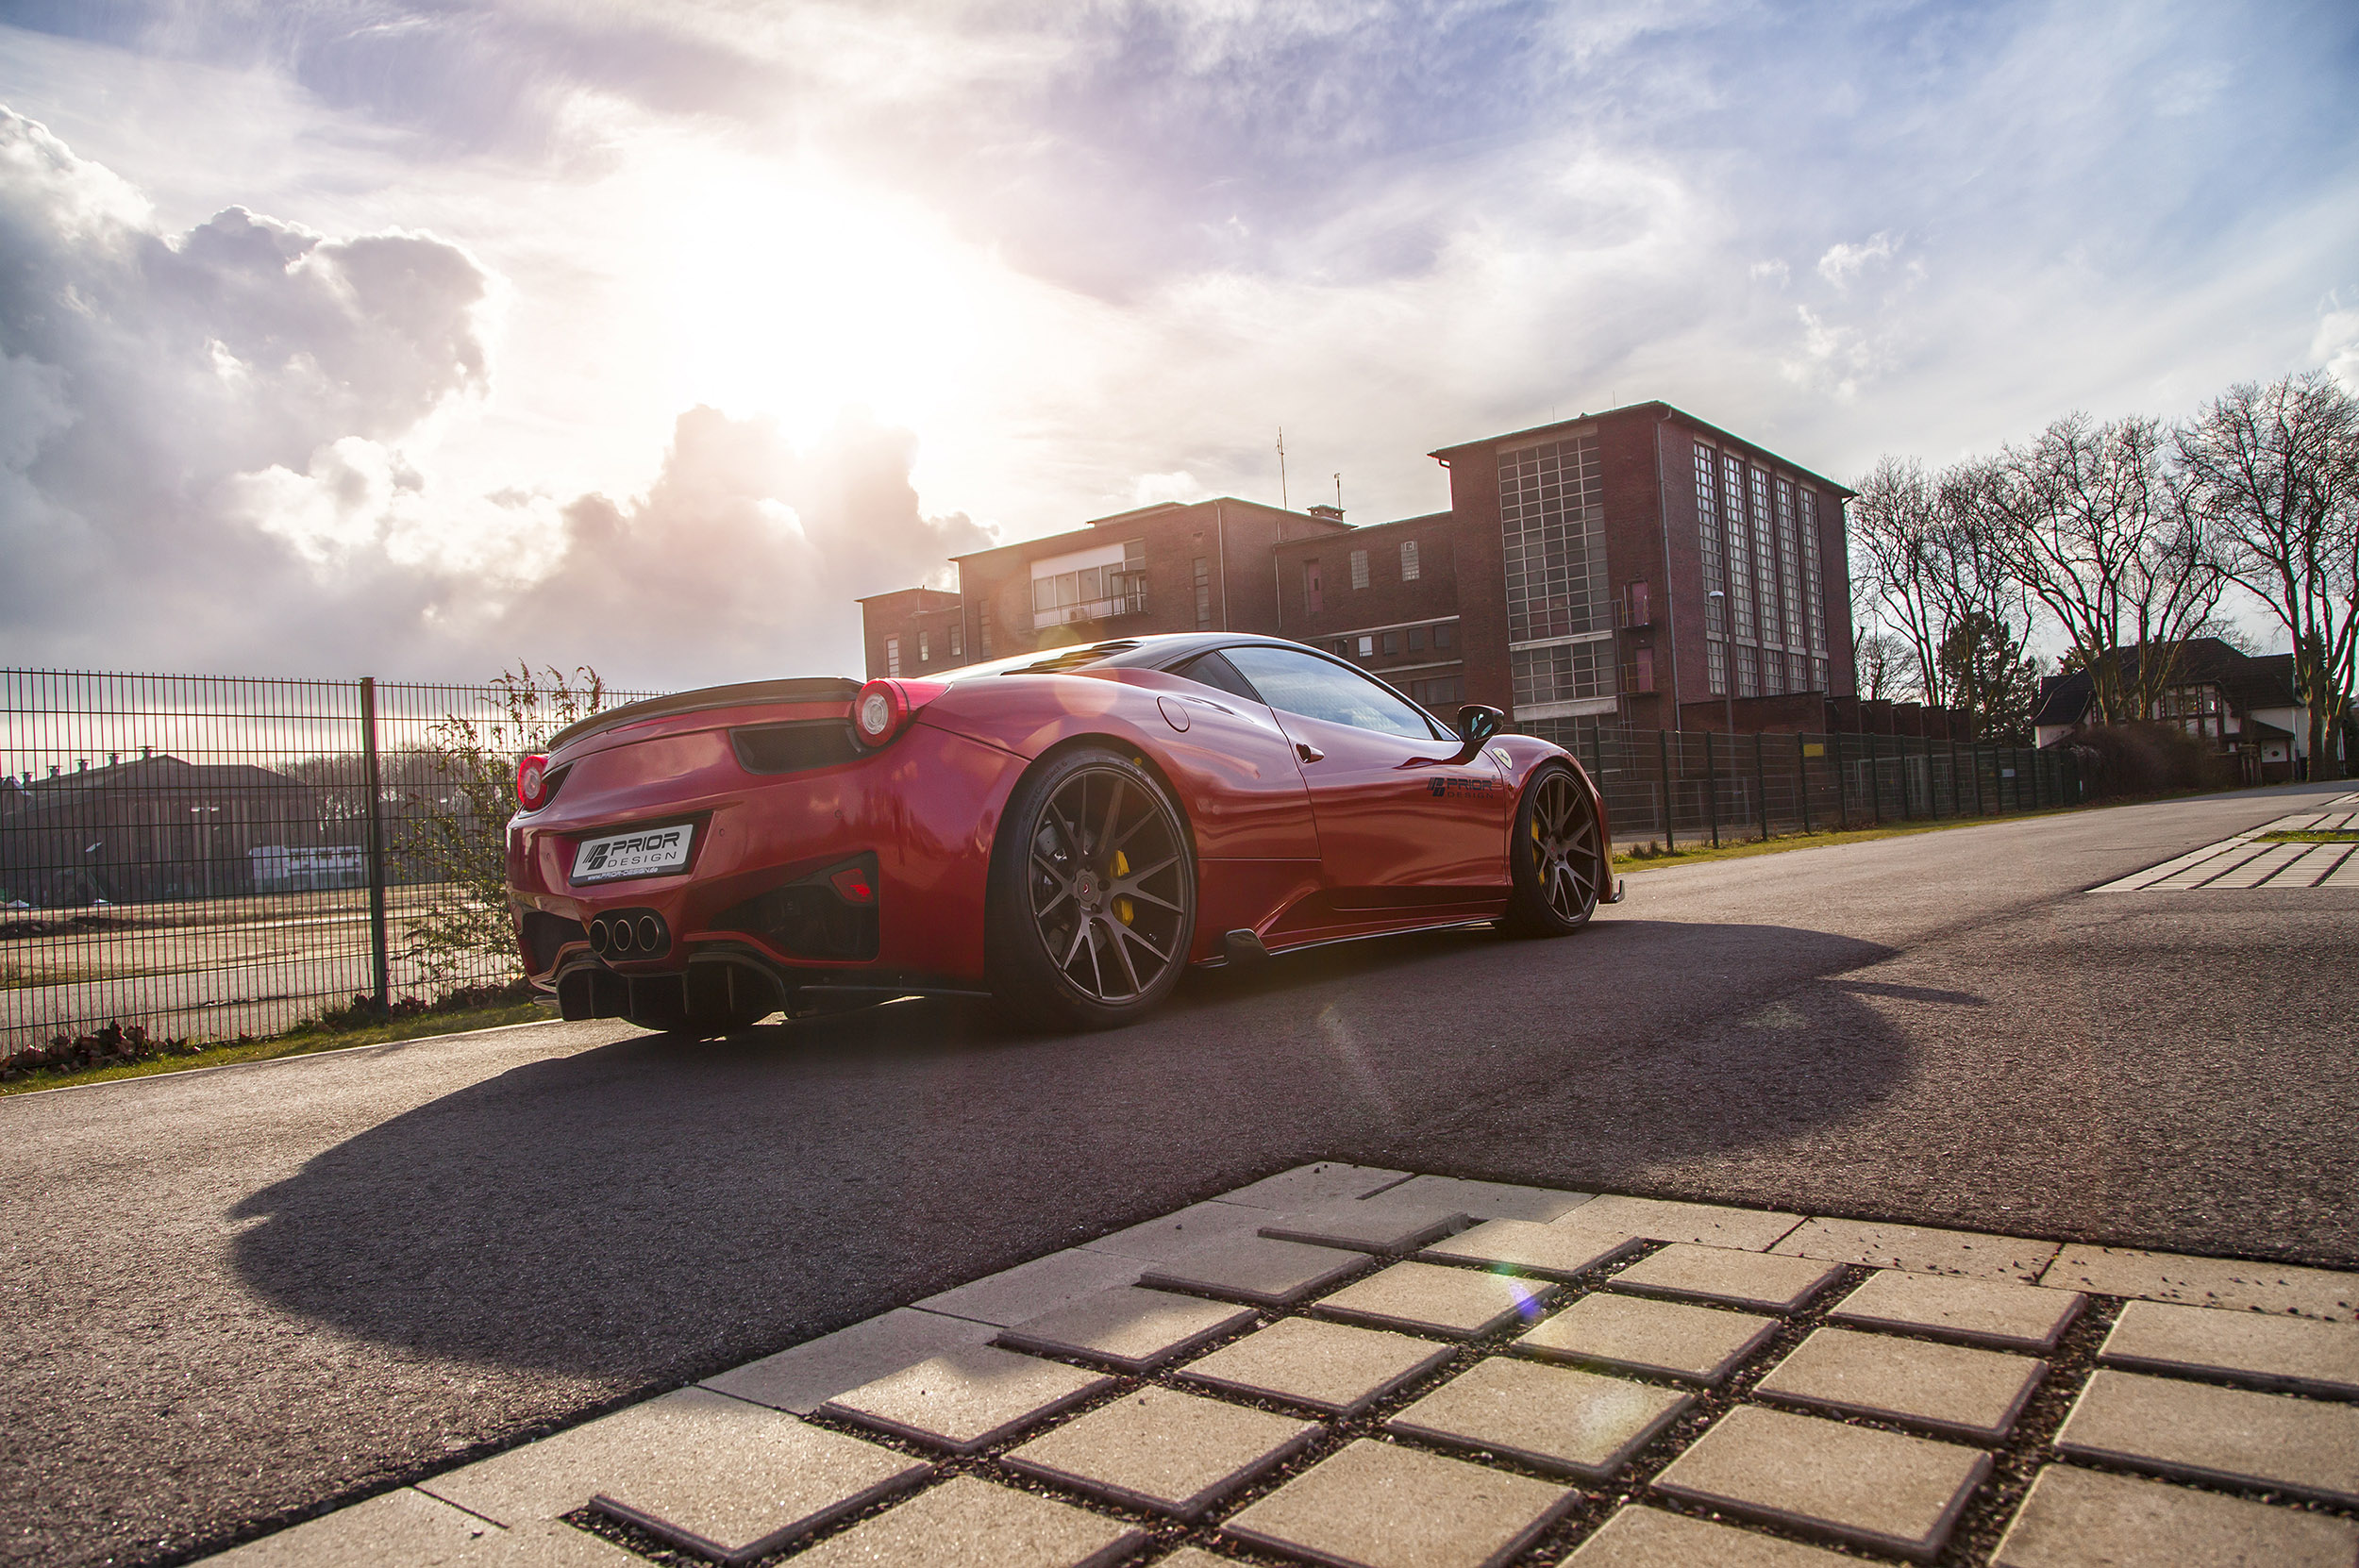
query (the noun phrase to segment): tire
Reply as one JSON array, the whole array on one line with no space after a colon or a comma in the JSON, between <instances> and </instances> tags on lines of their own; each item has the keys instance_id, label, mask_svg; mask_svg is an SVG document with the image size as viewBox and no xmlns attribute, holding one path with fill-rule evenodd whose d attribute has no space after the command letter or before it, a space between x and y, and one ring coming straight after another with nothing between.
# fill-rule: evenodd
<instances>
[{"instance_id":1,"label":"tire","mask_svg":"<svg viewBox=\"0 0 2359 1568\"><path fill-rule=\"evenodd\" d=\"M1059 754L1029 772L1014 791L995 844L987 912L987 959L991 988L1000 1010L1022 1026L1059 1030L1108 1028L1129 1023L1157 1006L1178 982L1194 938L1197 892L1191 842L1183 817L1161 783L1127 756L1088 746Z\"/></svg>"},{"instance_id":2,"label":"tire","mask_svg":"<svg viewBox=\"0 0 2359 1568\"><path fill-rule=\"evenodd\" d=\"M1500 924L1512 935L1535 938L1565 936L1588 924L1599 900L1601 858L1597 818L1586 790L1571 767L1560 761L1549 761L1534 772L1518 804L1510 847L1512 888L1508 909Z\"/></svg>"}]
</instances>

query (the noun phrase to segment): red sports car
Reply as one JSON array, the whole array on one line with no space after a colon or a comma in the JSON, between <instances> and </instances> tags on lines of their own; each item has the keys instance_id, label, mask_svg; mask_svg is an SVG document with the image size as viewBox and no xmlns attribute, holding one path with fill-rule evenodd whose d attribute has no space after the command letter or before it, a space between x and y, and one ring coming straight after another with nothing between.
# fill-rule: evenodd
<instances>
[{"instance_id":1,"label":"red sports car","mask_svg":"<svg viewBox=\"0 0 2359 1568\"><path fill-rule=\"evenodd\" d=\"M618 1016L648 1027L705 1034L914 993L988 994L1022 1022L1051 1027L1106 1026L1133 1018L1166 995L1184 969L1386 933L1490 922L1532 937L1573 932L1614 890L1603 800L1578 762L1553 743L1503 732L1497 709L1463 708L1453 729L1363 670L1307 646L1264 637L1197 633L1112 641L971 666L935 679L784 680L710 688L621 707L571 726L519 766L506 871L527 970L570 1019Z\"/></svg>"}]
</instances>

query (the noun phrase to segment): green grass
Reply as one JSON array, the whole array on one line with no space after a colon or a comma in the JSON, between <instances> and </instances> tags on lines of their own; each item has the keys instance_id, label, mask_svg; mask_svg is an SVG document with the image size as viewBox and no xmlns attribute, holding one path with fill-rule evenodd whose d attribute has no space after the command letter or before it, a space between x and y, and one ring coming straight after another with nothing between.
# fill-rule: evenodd
<instances>
[{"instance_id":1,"label":"green grass","mask_svg":"<svg viewBox=\"0 0 2359 1568\"><path fill-rule=\"evenodd\" d=\"M332 1030L312 1023L272 1038L209 1046L198 1054L62 1072L33 1070L15 1081L0 1082L0 1096L48 1089L146 1076L210 1066L273 1059L444 1034L469 1032L548 1019L551 1014L529 1001L451 1012L425 1012L357 1028Z\"/></svg>"},{"instance_id":2,"label":"green grass","mask_svg":"<svg viewBox=\"0 0 2359 1568\"><path fill-rule=\"evenodd\" d=\"M1634 872L1956 829L2067 814L2182 797L2175 794L2131 797L2085 806L2061 806L2009 812L2001 815L1896 823L1874 827L1777 835L1765 840L1726 838L1716 849L1702 840L1667 851L1642 845L1614 853L1614 863L1617 872Z\"/></svg>"},{"instance_id":3,"label":"green grass","mask_svg":"<svg viewBox=\"0 0 2359 1568\"><path fill-rule=\"evenodd\" d=\"M2333 843L2359 843L2359 830L2342 829L2338 830L2295 830L2268 832L2255 836L2259 842L2275 842Z\"/></svg>"}]
</instances>

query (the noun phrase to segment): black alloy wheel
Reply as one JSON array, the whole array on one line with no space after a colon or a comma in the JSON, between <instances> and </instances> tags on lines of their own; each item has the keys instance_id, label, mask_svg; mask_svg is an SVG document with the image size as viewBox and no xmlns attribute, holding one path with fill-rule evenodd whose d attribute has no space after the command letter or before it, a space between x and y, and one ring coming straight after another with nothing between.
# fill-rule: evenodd
<instances>
[{"instance_id":1,"label":"black alloy wheel","mask_svg":"<svg viewBox=\"0 0 2359 1568\"><path fill-rule=\"evenodd\" d=\"M1511 851L1513 889L1504 926L1514 935L1557 936L1574 931L1589 922L1600 898L1602 856L1597 818L1588 796L1571 769L1559 761L1544 764L1527 787L1516 816Z\"/></svg>"},{"instance_id":2,"label":"black alloy wheel","mask_svg":"<svg viewBox=\"0 0 2359 1568\"><path fill-rule=\"evenodd\" d=\"M1024 1024L1055 1028L1103 1027L1129 1021L1161 1001L1183 971L1194 932L1196 887L1189 839L1179 813L1160 782L1129 758L1093 748L1059 756L1020 783L1005 823L1021 837L1005 837L995 859L991 914L993 990L1003 1007Z\"/></svg>"}]
</instances>

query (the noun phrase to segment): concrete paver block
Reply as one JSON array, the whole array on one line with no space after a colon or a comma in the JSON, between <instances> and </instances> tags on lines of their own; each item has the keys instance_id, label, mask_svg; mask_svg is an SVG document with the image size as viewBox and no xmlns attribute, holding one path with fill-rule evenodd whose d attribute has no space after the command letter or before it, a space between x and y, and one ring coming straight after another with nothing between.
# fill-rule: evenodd
<instances>
[{"instance_id":1,"label":"concrete paver block","mask_svg":"<svg viewBox=\"0 0 2359 1568\"><path fill-rule=\"evenodd\" d=\"M1251 1325L1257 1314L1249 1309L1125 1285L1089 1297L1002 1330L996 1343L1011 1348L1078 1357L1142 1375L1206 1343Z\"/></svg>"},{"instance_id":2,"label":"concrete paver block","mask_svg":"<svg viewBox=\"0 0 2359 1568\"><path fill-rule=\"evenodd\" d=\"M1321 1429L1316 1424L1152 1385L1136 1391L1009 1451L1004 1461L1022 1472L1069 1484L1113 1501L1194 1520L1215 1502L1280 1462L1316 1437Z\"/></svg>"},{"instance_id":3,"label":"concrete paver block","mask_svg":"<svg viewBox=\"0 0 2359 1568\"><path fill-rule=\"evenodd\" d=\"M1991 1560L1994 1568L2133 1568L2167 1563L2179 1568L2350 1568L2359 1558L2359 1526L2345 1520L2156 1481L2051 1464L2041 1471Z\"/></svg>"},{"instance_id":4,"label":"concrete paver block","mask_svg":"<svg viewBox=\"0 0 2359 1568\"><path fill-rule=\"evenodd\" d=\"M410 1568L631 1568L644 1559L561 1522L528 1522L513 1529L499 1527L410 1488L374 1497L203 1560L210 1568L380 1568L389 1563Z\"/></svg>"},{"instance_id":5,"label":"concrete paver block","mask_svg":"<svg viewBox=\"0 0 2359 1568\"><path fill-rule=\"evenodd\" d=\"M1832 1309L1830 1315L1837 1321L1873 1327L1911 1331L2005 1348L2052 1351L2085 1302L2079 1293L1999 1281L1884 1270L1871 1276Z\"/></svg>"},{"instance_id":6,"label":"concrete paver block","mask_svg":"<svg viewBox=\"0 0 2359 1568\"><path fill-rule=\"evenodd\" d=\"M957 1476L860 1524L789 1560L799 1568L898 1568L920 1562L930 1568L1100 1568L1128 1557L1146 1541L1146 1532L1064 1503L969 1476Z\"/></svg>"},{"instance_id":7,"label":"concrete paver block","mask_svg":"<svg viewBox=\"0 0 2359 1568\"><path fill-rule=\"evenodd\" d=\"M1262 1225L1258 1233L1263 1237L1372 1252L1396 1253L1416 1248L1460 1228L1467 1217L1459 1209L1396 1204L1387 1195L1375 1200L1337 1204L1272 1218Z\"/></svg>"},{"instance_id":8,"label":"concrete paver block","mask_svg":"<svg viewBox=\"0 0 2359 1568\"><path fill-rule=\"evenodd\" d=\"M1109 1253L1147 1261L1167 1260L1200 1248L1213 1241L1251 1231L1269 1217L1266 1209L1217 1200L1198 1203L1086 1243L1081 1250Z\"/></svg>"},{"instance_id":9,"label":"concrete paver block","mask_svg":"<svg viewBox=\"0 0 2359 1568\"><path fill-rule=\"evenodd\" d=\"M1140 1260L1085 1248L1072 1248L1032 1260L920 1300L914 1305L925 1309L1006 1327L1100 1292L1133 1283L1144 1265Z\"/></svg>"},{"instance_id":10,"label":"concrete paver block","mask_svg":"<svg viewBox=\"0 0 2359 1568\"><path fill-rule=\"evenodd\" d=\"M1579 1207L1555 1222L1595 1231L1627 1233L1659 1241L1686 1243L1757 1251L1766 1250L1803 1222L1802 1215L1713 1205L1605 1194Z\"/></svg>"},{"instance_id":11,"label":"concrete paver block","mask_svg":"<svg viewBox=\"0 0 2359 1568\"><path fill-rule=\"evenodd\" d=\"M1543 1277L1566 1279L1646 1244L1642 1239L1625 1234L1598 1232L1552 1224L1512 1219L1493 1219L1429 1245L1420 1254L1423 1258L1507 1267Z\"/></svg>"},{"instance_id":12,"label":"concrete paver block","mask_svg":"<svg viewBox=\"0 0 2359 1568\"><path fill-rule=\"evenodd\" d=\"M1755 1387L1757 1396L1934 1427L1951 1434L1995 1443L2007 1436L2048 1368L2044 1361L1996 1351L1833 1328L1815 1330Z\"/></svg>"},{"instance_id":13,"label":"concrete paver block","mask_svg":"<svg viewBox=\"0 0 2359 1568\"><path fill-rule=\"evenodd\" d=\"M1585 1296L1521 1336L1514 1343L1516 1350L1552 1360L1597 1364L1685 1378L1716 1386L1778 1330L1778 1319L1675 1302L1598 1293Z\"/></svg>"},{"instance_id":14,"label":"concrete paver block","mask_svg":"<svg viewBox=\"0 0 2359 1568\"><path fill-rule=\"evenodd\" d=\"M1280 1211L1295 1211L1330 1203L1364 1198L1406 1181L1412 1173L1328 1161L1302 1165L1219 1195L1218 1201Z\"/></svg>"},{"instance_id":15,"label":"concrete paver block","mask_svg":"<svg viewBox=\"0 0 2359 1568\"><path fill-rule=\"evenodd\" d=\"M1113 1378L991 1346L972 1346L935 1358L828 1399L820 1411L845 1420L968 1455L1113 1385Z\"/></svg>"},{"instance_id":16,"label":"concrete paver block","mask_svg":"<svg viewBox=\"0 0 2359 1568\"><path fill-rule=\"evenodd\" d=\"M987 1343L995 1330L991 1325L905 1307L708 1378L702 1386L728 1395L806 1415L828 1398L945 1351Z\"/></svg>"},{"instance_id":17,"label":"concrete paver block","mask_svg":"<svg viewBox=\"0 0 2359 1568\"><path fill-rule=\"evenodd\" d=\"M1365 1253L1246 1234L1213 1242L1182 1256L1148 1265L1140 1277L1141 1286L1190 1289L1270 1306L1290 1306L1361 1271L1371 1261Z\"/></svg>"},{"instance_id":18,"label":"concrete paver block","mask_svg":"<svg viewBox=\"0 0 2359 1568\"><path fill-rule=\"evenodd\" d=\"M1921 1273L2034 1282L2059 1253L2059 1243L1974 1232L1851 1220L1812 1218L1779 1242L1773 1250L1786 1255Z\"/></svg>"},{"instance_id":19,"label":"concrete paver block","mask_svg":"<svg viewBox=\"0 0 2359 1568\"><path fill-rule=\"evenodd\" d=\"M2347 1323L2359 1321L2359 1275L2331 1270L2092 1246L2066 1245L2040 1280L2049 1287L2192 1305L2248 1309Z\"/></svg>"},{"instance_id":20,"label":"concrete paver block","mask_svg":"<svg viewBox=\"0 0 2359 1568\"><path fill-rule=\"evenodd\" d=\"M1564 1561L1561 1568L1852 1568L1860 1560L1722 1524L1699 1520L1652 1508L1624 1506Z\"/></svg>"},{"instance_id":21,"label":"concrete paver block","mask_svg":"<svg viewBox=\"0 0 2359 1568\"><path fill-rule=\"evenodd\" d=\"M1535 1317L1554 1292L1552 1287L1517 1278L1433 1264L1405 1260L1355 1282L1316 1302L1311 1309L1326 1316L1384 1327L1401 1327L1446 1335L1477 1336L1522 1318Z\"/></svg>"},{"instance_id":22,"label":"concrete paver block","mask_svg":"<svg viewBox=\"0 0 2359 1568\"><path fill-rule=\"evenodd\" d=\"M1420 1175L1382 1194L1389 1201L1462 1210L1474 1220L1511 1219L1541 1223L1551 1222L1595 1196L1591 1193L1480 1180Z\"/></svg>"},{"instance_id":23,"label":"concrete paver block","mask_svg":"<svg viewBox=\"0 0 2359 1568\"><path fill-rule=\"evenodd\" d=\"M1926 1561L1939 1553L1970 1496L1992 1468L1989 1456L1967 1447L1742 1405L1728 1413L1665 1470L1652 1484L1666 1494L1751 1517L1826 1533L1839 1540Z\"/></svg>"},{"instance_id":24,"label":"concrete paver block","mask_svg":"<svg viewBox=\"0 0 2359 1568\"><path fill-rule=\"evenodd\" d=\"M902 1487L914 1485L930 1473L929 1465L874 1444L811 1426L776 1410L694 1389L653 1404L679 1403L643 1432L639 1451L599 1467L589 1505L695 1553L730 1562L745 1561Z\"/></svg>"},{"instance_id":25,"label":"concrete paver block","mask_svg":"<svg viewBox=\"0 0 2359 1568\"><path fill-rule=\"evenodd\" d=\"M1839 1265L1810 1259L1675 1243L1640 1260L1605 1282L1610 1289L1628 1293L1715 1302L1778 1312L1793 1312L1842 1274Z\"/></svg>"},{"instance_id":26,"label":"concrete paver block","mask_svg":"<svg viewBox=\"0 0 2359 1568\"><path fill-rule=\"evenodd\" d=\"M1430 1371L1455 1354L1450 1346L1406 1335L1308 1318L1290 1318L1275 1323L1176 1370L1176 1376L1246 1394L1274 1397L1336 1414L1354 1414L1390 1391Z\"/></svg>"},{"instance_id":27,"label":"concrete paver block","mask_svg":"<svg viewBox=\"0 0 2359 1568\"><path fill-rule=\"evenodd\" d=\"M1552 1473L1596 1480L1611 1475L1693 1403L1692 1395L1620 1378L1500 1357L1486 1358L1386 1421L1389 1429L1434 1442L1502 1454Z\"/></svg>"},{"instance_id":28,"label":"concrete paver block","mask_svg":"<svg viewBox=\"0 0 2359 1568\"><path fill-rule=\"evenodd\" d=\"M1492 1568L1516 1555L1578 1499L1571 1490L1472 1463L1371 1440L1357 1440L1240 1511L1221 1526L1222 1532L1246 1543L1290 1552L1340 1568Z\"/></svg>"},{"instance_id":29,"label":"concrete paver block","mask_svg":"<svg viewBox=\"0 0 2359 1568\"><path fill-rule=\"evenodd\" d=\"M2099 1354L2101 1362L2134 1370L2216 1376L2253 1386L2338 1396L2359 1395L2359 1326L2256 1313L2135 1300L2126 1304Z\"/></svg>"},{"instance_id":30,"label":"concrete paver block","mask_svg":"<svg viewBox=\"0 0 2359 1568\"><path fill-rule=\"evenodd\" d=\"M2279 1489L2299 1495L2349 1505L2359 1504L2359 1407L2101 1369L2092 1375L2054 1441L2058 1451L2179 1476Z\"/></svg>"}]
</instances>

